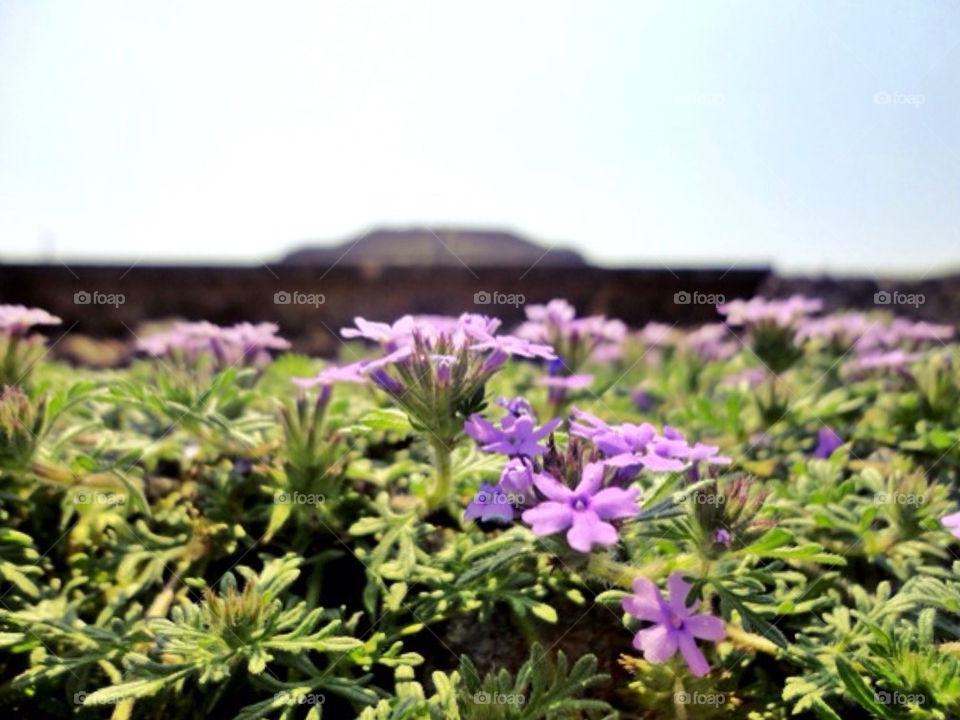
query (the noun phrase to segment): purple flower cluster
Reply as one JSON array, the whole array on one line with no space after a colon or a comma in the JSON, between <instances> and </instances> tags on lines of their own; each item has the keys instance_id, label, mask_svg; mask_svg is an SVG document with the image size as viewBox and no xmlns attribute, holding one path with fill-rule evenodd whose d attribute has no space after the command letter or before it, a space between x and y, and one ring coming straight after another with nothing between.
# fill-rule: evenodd
<instances>
[{"instance_id":1,"label":"purple flower cluster","mask_svg":"<svg viewBox=\"0 0 960 720\"><path fill-rule=\"evenodd\" d=\"M748 300L738 299L718 306L718 312L726 317L727 325L734 326L774 325L781 327L791 327L807 316L820 311L823 305L822 300L798 295L794 295L785 299L770 299L757 296Z\"/></svg>"},{"instance_id":2,"label":"purple flower cluster","mask_svg":"<svg viewBox=\"0 0 960 720\"><path fill-rule=\"evenodd\" d=\"M703 325L697 329L687 333L683 339L683 345L689 352L705 361L716 361L725 360L733 356L740 346L739 342L733 337L728 327L721 323L710 323Z\"/></svg>"},{"instance_id":3,"label":"purple flower cluster","mask_svg":"<svg viewBox=\"0 0 960 720\"><path fill-rule=\"evenodd\" d=\"M689 467L695 472L699 463L707 465L722 465L731 463L731 458L717 454L719 447L698 442L691 446L681 431L666 425L660 434L653 425L645 422L640 424L626 423L612 426L588 412L573 407L571 411L575 420L570 423L571 434L590 439L605 457L603 463L618 469L620 478L635 476L642 467L655 472L679 471Z\"/></svg>"},{"instance_id":4,"label":"purple flower cluster","mask_svg":"<svg viewBox=\"0 0 960 720\"><path fill-rule=\"evenodd\" d=\"M500 323L498 319L477 314L465 313L458 317L407 315L390 324L370 321L357 317L354 327L342 329L344 338L372 340L381 346L383 354L378 358L356 362L342 367L327 366L316 377L294 380L302 386L325 384L338 381L361 382L368 380L381 389L413 420L432 434L431 441L447 448L463 429L461 412L477 403L477 394L510 356L551 360L555 357L551 347L512 335L499 333ZM490 441L482 444L506 448L511 441L522 441L531 432L536 432L529 420L515 415L498 429L476 415L466 427L478 438L485 437Z\"/></svg>"},{"instance_id":5,"label":"purple flower cluster","mask_svg":"<svg viewBox=\"0 0 960 720\"><path fill-rule=\"evenodd\" d=\"M22 336L32 327L40 325L58 325L62 323L61 318L55 316L44 310L37 308L29 308L23 305L0 305L0 333L11 336Z\"/></svg>"},{"instance_id":6,"label":"purple flower cluster","mask_svg":"<svg viewBox=\"0 0 960 720\"><path fill-rule=\"evenodd\" d=\"M595 545L608 546L617 542L617 529L610 521L637 516L640 510L637 500L640 490L629 485L642 468L657 472L686 470L696 476L700 465L727 464L731 459L718 455L718 447L701 443L689 444L681 432L667 425L660 434L650 423L610 425L591 413L572 407L571 435L589 440L593 447L586 455L582 447L568 449L567 455L560 455L555 446L546 447L538 442L560 424L556 419L538 428L528 404L521 398L508 401L501 398L498 403L509 409L498 427L475 414L465 425L466 430L486 451L503 453L511 456L496 485L484 484L467 507L464 518L511 522L518 511L536 535L549 535L565 531L568 544L575 550L586 553ZM557 478L576 478L576 486L572 488ZM542 462L538 456L549 451Z\"/></svg>"},{"instance_id":7,"label":"purple flower cluster","mask_svg":"<svg viewBox=\"0 0 960 720\"><path fill-rule=\"evenodd\" d=\"M539 427L536 426L536 419L529 405L523 398L517 398L511 401L500 400L508 411L501 419L498 427L489 422L478 413L474 413L464 424L464 431L477 442L483 451L493 453L501 453L512 457L541 455L547 448L538 442L550 434L561 422L561 418L555 418Z\"/></svg>"},{"instance_id":8,"label":"purple flower cluster","mask_svg":"<svg viewBox=\"0 0 960 720\"><path fill-rule=\"evenodd\" d=\"M572 374L590 357L599 355L609 360L618 356L622 342L628 333L626 327L620 320L610 320L601 315L577 317L575 308L563 299L554 299L544 305L530 305L526 307L527 321L518 328L517 335L533 342L550 344L562 359L566 373Z\"/></svg>"},{"instance_id":9,"label":"purple flower cluster","mask_svg":"<svg viewBox=\"0 0 960 720\"><path fill-rule=\"evenodd\" d=\"M567 530L566 539L571 548L583 553L589 552L594 545L607 546L615 544L618 539L617 530L608 520L638 516L640 508L636 501L639 494L639 488L602 487L605 474L604 463L594 462L584 466L580 481L575 488L571 489L548 474L540 473L533 475L533 483L546 499L522 513L522 518L536 535L548 535Z\"/></svg>"},{"instance_id":10,"label":"purple flower cluster","mask_svg":"<svg viewBox=\"0 0 960 720\"><path fill-rule=\"evenodd\" d=\"M687 605L686 601L691 588L679 572L672 572L667 580L669 599L665 599L654 583L643 577L636 578L632 585L634 594L623 598L621 602L624 611L635 618L652 624L636 633L633 644L636 649L643 652L645 660L654 663L664 662L679 651L693 674L700 677L709 673L709 664L696 643L697 639L719 642L726 634L723 620L708 613L694 614L700 601Z\"/></svg>"},{"instance_id":11,"label":"purple flower cluster","mask_svg":"<svg viewBox=\"0 0 960 720\"><path fill-rule=\"evenodd\" d=\"M184 357L188 359L195 359L202 355L212 355L221 366L245 364L261 365L270 360L270 350L284 350L290 348L290 342L278 336L278 326L273 323L252 324L245 321L229 327L222 327L205 321L191 322L176 322L170 329L149 335L138 341L138 349L154 356Z\"/></svg>"},{"instance_id":12,"label":"purple flower cluster","mask_svg":"<svg viewBox=\"0 0 960 720\"><path fill-rule=\"evenodd\" d=\"M903 373L909 364L923 357L922 347L935 343L942 343L953 338L955 331L952 326L898 318L886 319L872 318L863 313L847 312L803 321L797 331L797 340L819 339L826 341L838 352L845 352L852 348L855 352L854 360L847 365L855 371L872 370L891 370Z\"/></svg>"},{"instance_id":13,"label":"purple flower cluster","mask_svg":"<svg viewBox=\"0 0 960 720\"><path fill-rule=\"evenodd\" d=\"M858 312L848 312L831 314L823 317L803 319L797 330L797 341L812 339L823 339L841 351L850 347L878 324L869 319L866 314Z\"/></svg>"}]
</instances>

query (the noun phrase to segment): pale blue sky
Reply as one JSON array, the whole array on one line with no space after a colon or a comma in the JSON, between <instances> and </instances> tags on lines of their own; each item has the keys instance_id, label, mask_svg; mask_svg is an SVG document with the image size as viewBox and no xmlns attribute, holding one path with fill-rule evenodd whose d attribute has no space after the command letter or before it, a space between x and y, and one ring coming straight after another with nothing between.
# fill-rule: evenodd
<instances>
[{"instance_id":1,"label":"pale blue sky","mask_svg":"<svg viewBox=\"0 0 960 720\"><path fill-rule=\"evenodd\" d=\"M933 274L960 267L960 9L956 2L520 2L160 2L116 3L0 0L0 255L10 258L220 260L272 258L308 238L339 239L374 225L425 223L509 227L548 243L571 244L604 264L722 265L771 262L784 269Z\"/></svg>"}]
</instances>

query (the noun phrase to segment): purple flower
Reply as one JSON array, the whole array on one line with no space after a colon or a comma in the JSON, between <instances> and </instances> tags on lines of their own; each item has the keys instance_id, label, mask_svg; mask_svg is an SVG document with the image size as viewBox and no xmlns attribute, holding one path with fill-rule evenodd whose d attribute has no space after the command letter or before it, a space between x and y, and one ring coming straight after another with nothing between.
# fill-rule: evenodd
<instances>
[{"instance_id":1,"label":"purple flower","mask_svg":"<svg viewBox=\"0 0 960 720\"><path fill-rule=\"evenodd\" d=\"M533 416L534 412L528 401L523 397L517 397L510 399L501 396L495 399L495 403L506 409L512 414L516 416L524 415Z\"/></svg>"},{"instance_id":2,"label":"purple flower","mask_svg":"<svg viewBox=\"0 0 960 720\"><path fill-rule=\"evenodd\" d=\"M575 419L570 422L570 432L574 435L590 439L601 433L612 431L613 428L600 418L588 412L571 406L570 410L571 414Z\"/></svg>"},{"instance_id":3,"label":"purple flower","mask_svg":"<svg viewBox=\"0 0 960 720\"><path fill-rule=\"evenodd\" d=\"M643 412L648 412L654 409L660 400L653 394L641 388L636 388L631 394L631 400L637 408Z\"/></svg>"},{"instance_id":4,"label":"purple flower","mask_svg":"<svg viewBox=\"0 0 960 720\"><path fill-rule=\"evenodd\" d=\"M533 482L533 470L529 460L522 458L512 458L505 465L501 474L499 485L504 491L518 495L532 494Z\"/></svg>"},{"instance_id":5,"label":"purple flower","mask_svg":"<svg viewBox=\"0 0 960 720\"><path fill-rule=\"evenodd\" d=\"M508 356L513 355L528 358L538 358L550 360L556 357L550 345L534 343L529 340L512 335L494 335L484 329L473 326L467 326L467 332L478 341L470 346L470 350L483 351L492 351L496 354L502 353Z\"/></svg>"},{"instance_id":6,"label":"purple flower","mask_svg":"<svg viewBox=\"0 0 960 720\"><path fill-rule=\"evenodd\" d=\"M733 540L733 536L731 532L724 528L717 528L713 534L713 538L716 543L729 547Z\"/></svg>"},{"instance_id":7,"label":"purple flower","mask_svg":"<svg viewBox=\"0 0 960 720\"><path fill-rule=\"evenodd\" d=\"M843 445L844 441L832 428L826 427L821 427L818 431L818 439L816 447L813 453L813 457L818 458L828 458L832 454L834 450Z\"/></svg>"},{"instance_id":8,"label":"purple flower","mask_svg":"<svg viewBox=\"0 0 960 720\"><path fill-rule=\"evenodd\" d=\"M778 326L787 327L802 319L807 315L820 311L823 305L822 300L798 295L794 295L786 299L769 299L757 296L748 300L738 299L718 306L717 311L726 317L727 324L731 326L751 325L763 323L771 323Z\"/></svg>"},{"instance_id":9,"label":"purple flower","mask_svg":"<svg viewBox=\"0 0 960 720\"><path fill-rule=\"evenodd\" d=\"M293 378L292 382L301 387L311 387L317 385L329 385L335 382L351 382L363 384L368 382L367 377L361 372L366 364L363 360L342 366L329 365L322 369L314 378Z\"/></svg>"},{"instance_id":10,"label":"purple flower","mask_svg":"<svg viewBox=\"0 0 960 720\"><path fill-rule=\"evenodd\" d=\"M360 317L355 318L355 328L342 328L341 335L347 339L361 338L375 341L391 349L412 342L413 331L419 327L422 331L429 326L425 323L418 324L415 318L410 315L404 315L392 324L370 321Z\"/></svg>"},{"instance_id":11,"label":"purple flower","mask_svg":"<svg viewBox=\"0 0 960 720\"><path fill-rule=\"evenodd\" d=\"M653 426L646 422L639 425L626 423L594 436L593 441L606 456L605 464L622 469L626 474L642 466L653 471L673 471L682 470L687 463L682 459L690 450L685 441L657 435Z\"/></svg>"},{"instance_id":12,"label":"purple flower","mask_svg":"<svg viewBox=\"0 0 960 720\"><path fill-rule=\"evenodd\" d=\"M545 304L537 304L526 306L525 313L529 321L533 323L549 323L554 325L561 326L573 320L576 314L575 308L567 301L563 299L554 299Z\"/></svg>"},{"instance_id":13,"label":"purple flower","mask_svg":"<svg viewBox=\"0 0 960 720\"><path fill-rule=\"evenodd\" d=\"M591 386L593 379L593 375L585 373L579 373L566 376L542 377L538 378L534 383L553 389L560 389L564 390L571 389L581 389Z\"/></svg>"},{"instance_id":14,"label":"purple flower","mask_svg":"<svg viewBox=\"0 0 960 720\"><path fill-rule=\"evenodd\" d=\"M802 320L797 331L798 340L817 338L824 339L836 345L849 347L866 333L879 324L869 320L865 313L853 312L828 315L821 318L807 318Z\"/></svg>"},{"instance_id":15,"label":"purple flower","mask_svg":"<svg viewBox=\"0 0 960 720\"><path fill-rule=\"evenodd\" d=\"M738 342L731 340L730 330L726 325L719 323L709 323L685 335L684 344L689 351L703 360L708 361L727 359L736 353Z\"/></svg>"},{"instance_id":16,"label":"purple flower","mask_svg":"<svg viewBox=\"0 0 960 720\"><path fill-rule=\"evenodd\" d=\"M277 324L268 322L256 324L242 322L223 330L212 338L213 348L225 363L234 364L242 361L263 364L270 360L269 349L284 350L291 348L290 342L278 336L279 328Z\"/></svg>"},{"instance_id":17,"label":"purple flower","mask_svg":"<svg viewBox=\"0 0 960 720\"><path fill-rule=\"evenodd\" d=\"M655 322L648 322L637 334L638 339L645 345L651 347L670 347L676 344L680 334L673 326Z\"/></svg>"},{"instance_id":18,"label":"purple flower","mask_svg":"<svg viewBox=\"0 0 960 720\"><path fill-rule=\"evenodd\" d=\"M508 496L498 486L494 486L484 482L480 489L468 505L463 516L464 521L473 520L478 518L485 521L496 521L506 523L512 522L514 515L514 509Z\"/></svg>"},{"instance_id":19,"label":"purple flower","mask_svg":"<svg viewBox=\"0 0 960 720\"><path fill-rule=\"evenodd\" d=\"M941 522L955 537L960 538L960 512L956 512L942 517Z\"/></svg>"},{"instance_id":20,"label":"purple flower","mask_svg":"<svg viewBox=\"0 0 960 720\"><path fill-rule=\"evenodd\" d=\"M38 308L28 308L23 305L0 305L0 333L12 335L21 335L35 325L57 325L62 323L62 319Z\"/></svg>"},{"instance_id":21,"label":"purple flower","mask_svg":"<svg viewBox=\"0 0 960 720\"><path fill-rule=\"evenodd\" d=\"M138 349L154 356L181 354L191 359L205 353L213 354L221 365L231 365L243 363L262 364L269 360L269 349L289 349L290 343L277 335L278 327L275 323L252 324L245 322L229 327L222 327L206 321L193 322L181 321L164 331L151 334L138 341Z\"/></svg>"},{"instance_id":22,"label":"purple flower","mask_svg":"<svg viewBox=\"0 0 960 720\"><path fill-rule=\"evenodd\" d=\"M923 357L923 353L910 352L900 349L885 352L881 351L872 351L865 354L854 362L854 367L861 369L887 369L905 373L907 365Z\"/></svg>"},{"instance_id":23,"label":"purple flower","mask_svg":"<svg viewBox=\"0 0 960 720\"><path fill-rule=\"evenodd\" d=\"M621 602L623 610L632 616L653 624L637 632L633 641L633 646L644 653L644 659L652 663L664 662L679 650L692 673L698 677L706 675L710 667L696 643L697 638L717 642L725 637L725 629L722 620L708 613L693 614L700 601L695 601L688 607L685 603L691 586L683 580L680 572L673 572L667 579L670 600L665 600L656 585L646 578L638 577L633 582L634 594L623 598Z\"/></svg>"},{"instance_id":24,"label":"purple flower","mask_svg":"<svg viewBox=\"0 0 960 720\"><path fill-rule=\"evenodd\" d=\"M602 316L576 317L574 308L565 300L555 299L544 305L530 305L526 307L527 322L523 323L516 331L517 336L536 343L547 343L563 356L573 371L598 350L601 357L616 356L618 347L626 335L626 326L618 320L609 320Z\"/></svg>"},{"instance_id":25,"label":"purple flower","mask_svg":"<svg viewBox=\"0 0 960 720\"><path fill-rule=\"evenodd\" d=\"M539 455L546 451L546 446L538 442L548 435L560 424L561 420L556 418L539 427L534 426L535 418L527 415L517 416L507 412L500 421L500 428L496 427L479 414L475 413L464 424L464 430L470 437L474 438L485 452L501 453L512 456L532 456Z\"/></svg>"},{"instance_id":26,"label":"purple flower","mask_svg":"<svg viewBox=\"0 0 960 720\"><path fill-rule=\"evenodd\" d=\"M764 382L770 374L766 367L752 367L724 376L720 382L725 385L739 385L744 384L748 388L753 388Z\"/></svg>"},{"instance_id":27,"label":"purple flower","mask_svg":"<svg viewBox=\"0 0 960 720\"><path fill-rule=\"evenodd\" d=\"M641 511L635 500L639 492L637 488L624 489L616 487L600 488L603 478L604 468L602 463L590 463L584 467L580 483L572 490L545 473L534 475L534 485L547 499L522 514L522 520L530 526L536 535L549 535L568 529L566 536L568 544L575 550L585 553L589 552L594 544L606 546L615 544L618 538L616 528L606 520L636 516Z\"/></svg>"}]
</instances>

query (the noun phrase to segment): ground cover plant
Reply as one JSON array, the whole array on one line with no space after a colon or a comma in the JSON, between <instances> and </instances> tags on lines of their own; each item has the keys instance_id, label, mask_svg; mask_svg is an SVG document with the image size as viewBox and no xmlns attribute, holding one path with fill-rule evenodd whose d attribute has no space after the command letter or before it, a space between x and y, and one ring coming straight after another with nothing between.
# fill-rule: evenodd
<instances>
[{"instance_id":1,"label":"ground cover plant","mask_svg":"<svg viewBox=\"0 0 960 720\"><path fill-rule=\"evenodd\" d=\"M951 718L960 716L960 517L956 487L960 456L960 359L953 328L873 313L824 312L815 298L735 300L718 307L717 322L687 329L654 323L638 329L600 316L581 316L563 299L526 307L527 322L513 329L482 315L366 320L341 330L342 355L333 361L295 355L274 324L180 322L132 338L139 356L125 368L95 369L52 361L46 351L60 320L39 309L0 305L0 706L14 717L216 718L752 718Z\"/></svg>"}]
</instances>

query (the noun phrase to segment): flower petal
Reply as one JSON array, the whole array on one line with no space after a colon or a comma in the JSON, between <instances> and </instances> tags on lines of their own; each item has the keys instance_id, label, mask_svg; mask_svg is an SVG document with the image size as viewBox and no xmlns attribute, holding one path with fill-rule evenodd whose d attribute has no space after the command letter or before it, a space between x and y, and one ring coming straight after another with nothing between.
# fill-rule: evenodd
<instances>
[{"instance_id":1,"label":"flower petal","mask_svg":"<svg viewBox=\"0 0 960 720\"><path fill-rule=\"evenodd\" d=\"M570 489L558 481L547 473L536 473L533 477L533 481L538 490L549 499L558 502L563 502L572 497L573 493Z\"/></svg>"},{"instance_id":2,"label":"flower petal","mask_svg":"<svg viewBox=\"0 0 960 720\"><path fill-rule=\"evenodd\" d=\"M572 548L584 553L589 553L593 544L612 545L618 541L616 530L611 524L604 522L591 509L574 513L573 524L567 534L567 541Z\"/></svg>"},{"instance_id":3,"label":"flower petal","mask_svg":"<svg viewBox=\"0 0 960 720\"><path fill-rule=\"evenodd\" d=\"M667 580L667 585L669 597L668 604L673 612L682 617L686 617L695 609L699 602L695 601L687 608L684 603L691 589L691 585L683 580L682 573L676 571L671 573Z\"/></svg>"},{"instance_id":4,"label":"flower petal","mask_svg":"<svg viewBox=\"0 0 960 720\"><path fill-rule=\"evenodd\" d=\"M634 594L621 598L621 605L624 611L638 619L658 623L665 621L663 601L659 591L655 584L646 578L638 577L633 582Z\"/></svg>"},{"instance_id":5,"label":"flower petal","mask_svg":"<svg viewBox=\"0 0 960 720\"><path fill-rule=\"evenodd\" d=\"M600 462L594 462L586 465L582 471L581 480L575 489L575 493L592 495L596 494L603 480L604 468L604 463Z\"/></svg>"},{"instance_id":6,"label":"flower petal","mask_svg":"<svg viewBox=\"0 0 960 720\"><path fill-rule=\"evenodd\" d=\"M687 618L684 622L684 629L691 633L694 637L715 642L722 640L725 636L725 629L723 621L719 618L707 613L703 613Z\"/></svg>"},{"instance_id":7,"label":"flower petal","mask_svg":"<svg viewBox=\"0 0 960 720\"><path fill-rule=\"evenodd\" d=\"M639 493L639 489L635 487L626 489L611 487L600 491L591 499L590 507L603 520L635 516L639 514L640 508L635 501Z\"/></svg>"},{"instance_id":8,"label":"flower petal","mask_svg":"<svg viewBox=\"0 0 960 720\"><path fill-rule=\"evenodd\" d=\"M538 535L549 535L560 531L570 526L573 521L574 511L570 506L564 503L545 501L530 509L524 511L521 517L524 522L531 526L532 531Z\"/></svg>"},{"instance_id":9,"label":"flower petal","mask_svg":"<svg viewBox=\"0 0 960 720\"><path fill-rule=\"evenodd\" d=\"M678 634L678 642L680 650L692 674L698 677L706 675L709 671L709 666L703 654L696 645L696 643L692 635L682 632Z\"/></svg>"},{"instance_id":10,"label":"flower petal","mask_svg":"<svg viewBox=\"0 0 960 720\"><path fill-rule=\"evenodd\" d=\"M683 461L671 458L664 457L656 453L644 454L646 455L633 456L636 461L642 464L648 469L659 472L662 471L674 471L681 470L686 466Z\"/></svg>"},{"instance_id":11,"label":"flower petal","mask_svg":"<svg viewBox=\"0 0 960 720\"><path fill-rule=\"evenodd\" d=\"M678 633L663 625L657 624L645 629L641 630L634 636L633 646L644 653L644 659L653 663L663 662L671 657L678 650Z\"/></svg>"}]
</instances>

